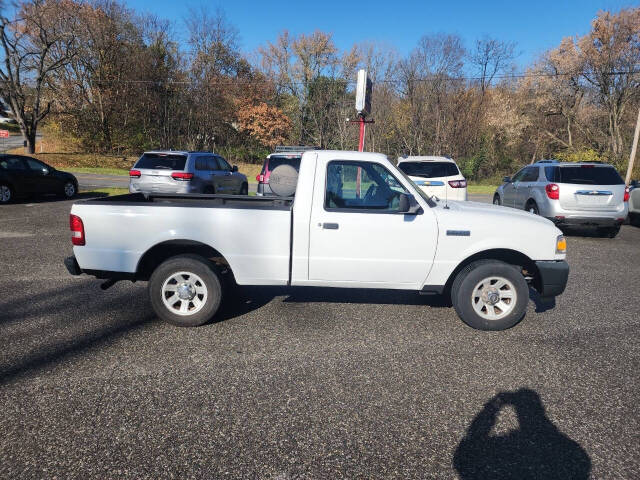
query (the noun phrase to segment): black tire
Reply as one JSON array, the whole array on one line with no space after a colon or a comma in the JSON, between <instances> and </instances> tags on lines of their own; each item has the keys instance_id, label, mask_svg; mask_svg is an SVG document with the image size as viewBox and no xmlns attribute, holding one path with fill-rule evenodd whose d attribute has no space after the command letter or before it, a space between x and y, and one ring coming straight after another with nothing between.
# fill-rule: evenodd
<instances>
[{"instance_id":1,"label":"black tire","mask_svg":"<svg viewBox=\"0 0 640 480\"><path fill-rule=\"evenodd\" d=\"M610 238L615 238L618 234L620 231L621 227L622 226L618 225L613 227L599 228L597 230L597 235L601 237Z\"/></svg>"},{"instance_id":2,"label":"black tire","mask_svg":"<svg viewBox=\"0 0 640 480\"><path fill-rule=\"evenodd\" d=\"M248 185L247 183L243 183L240 190L240 195L244 195L244 196L248 195Z\"/></svg>"},{"instance_id":3,"label":"black tire","mask_svg":"<svg viewBox=\"0 0 640 480\"><path fill-rule=\"evenodd\" d=\"M475 329L496 331L509 329L519 323L525 314L529 299L529 289L526 281L519 268L498 260L481 260L469 264L458 273L452 285L451 298L453 305L459 317L469 326ZM516 295L514 304L503 317L495 319L488 319L478 314L474 308L474 299L472 295L477 285L482 281L491 277L501 277L509 281L512 285ZM511 305L511 299L507 305Z\"/></svg>"},{"instance_id":4,"label":"black tire","mask_svg":"<svg viewBox=\"0 0 640 480\"><path fill-rule=\"evenodd\" d=\"M632 212L630 213L629 214L629 224L635 226L640 227L640 214Z\"/></svg>"},{"instance_id":5,"label":"black tire","mask_svg":"<svg viewBox=\"0 0 640 480\"><path fill-rule=\"evenodd\" d=\"M204 188L203 193L206 194L215 194L215 188L212 186L208 186Z\"/></svg>"},{"instance_id":6,"label":"black tire","mask_svg":"<svg viewBox=\"0 0 640 480\"><path fill-rule=\"evenodd\" d=\"M8 184L6 183L0 183L0 204L6 204L11 203L14 197L14 191L12 187Z\"/></svg>"},{"instance_id":7,"label":"black tire","mask_svg":"<svg viewBox=\"0 0 640 480\"><path fill-rule=\"evenodd\" d=\"M531 200L529 200L526 205L525 210L533 214L538 215L539 215L539 209L535 201Z\"/></svg>"},{"instance_id":8,"label":"black tire","mask_svg":"<svg viewBox=\"0 0 640 480\"><path fill-rule=\"evenodd\" d=\"M499 194L495 194L493 198L493 204L496 205L502 205L502 203Z\"/></svg>"},{"instance_id":9,"label":"black tire","mask_svg":"<svg viewBox=\"0 0 640 480\"><path fill-rule=\"evenodd\" d=\"M61 194L64 198L68 199L72 199L77 194L78 190L77 184L75 182L71 181L66 181L63 185Z\"/></svg>"},{"instance_id":10,"label":"black tire","mask_svg":"<svg viewBox=\"0 0 640 480\"><path fill-rule=\"evenodd\" d=\"M184 254L169 258L154 270L148 284L148 291L152 306L157 315L163 320L174 325L184 327L195 327L207 323L218 311L222 298L221 282L215 265L199 255ZM178 293L177 288L181 283L175 283L176 289L174 294L166 290L165 283L174 286L172 277L181 272L185 272L184 283L189 285L187 289L192 287L194 292L193 300L197 297L202 302L200 307L191 299L184 299L176 297ZM176 313L184 303L188 304L186 308L195 312L182 314ZM201 290L204 285L206 295L195 292L196 287ZM174 304L170 307L166 305L176 296ZM167 303L162 299L167 297Z\"/></svg>"}]
</instances>

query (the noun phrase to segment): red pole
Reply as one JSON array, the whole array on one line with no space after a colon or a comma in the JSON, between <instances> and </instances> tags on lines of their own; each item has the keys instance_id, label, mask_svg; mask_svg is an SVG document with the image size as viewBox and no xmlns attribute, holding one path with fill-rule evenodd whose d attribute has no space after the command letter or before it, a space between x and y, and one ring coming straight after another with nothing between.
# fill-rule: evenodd
<instances>
[{"instance_id":1,"label":"red pole","mask_svg":"<svg viewBox=\"0 0 640 480\"><path fill-rule=\"evenodd\" d=\"M365 125L365 121L363 117L359 117L359 124L360 128L359 133L359 144L358 151L361 152L363 151L364 145Z\"/></svg>"}]
</instances>

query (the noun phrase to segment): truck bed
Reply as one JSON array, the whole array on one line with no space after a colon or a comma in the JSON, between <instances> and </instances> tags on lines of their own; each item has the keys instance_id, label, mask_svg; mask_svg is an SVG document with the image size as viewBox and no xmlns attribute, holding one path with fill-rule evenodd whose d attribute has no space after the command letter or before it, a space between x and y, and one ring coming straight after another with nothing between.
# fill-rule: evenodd
<instances>
[{"instance_id":1,"label":"truck bed","mask_svg":"<svg viewBox=\"0 0 640 480\"><path fill-rule=\"evenodd\" d=\"M264 197L212 194L208 195L154 194L148 195L137 193L75 202L71 212L81 218L86 232L86 245L73 247L79 265L86 270L135 273L144 254L159 245L180 242L196 243L215 248L229 263L239 284L254 284L285 285L289 281L292 214L293 198Z\"/></svg>"},{"instance_id":2,"label":"truck bed","mask_svg":"<svg viewBox=\"0 0 640 480\"><path fill-rule=\"evenodd\" d=\"M252 196L216 194L153 194L131 193L128 194L91 199L77 202L78 204L89 205L144 206L170 206L206 208L214 208L218 207L231 208L254 209L283 210L290 210L293 204L294 197Z\"/></svg>"}]
</instances>

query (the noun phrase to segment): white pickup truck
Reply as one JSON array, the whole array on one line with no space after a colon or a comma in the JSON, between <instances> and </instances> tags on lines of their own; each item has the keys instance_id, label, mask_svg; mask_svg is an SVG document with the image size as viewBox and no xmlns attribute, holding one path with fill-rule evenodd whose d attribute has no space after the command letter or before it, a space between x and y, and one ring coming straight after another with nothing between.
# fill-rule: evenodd
<instances>
[{"instance_id":1,"label":"white pickup truck","mask_svg":"<svg viewBox=\"0 0 640 480\"><path fill-rule=\"evenodd\" d=\"M565 291L569 269L565 260L566 240L551 221L523 211L471 202L452 202L428 196L382 154L341 151L310 151L303 154L297 180L293 181L294 194L286 197L262 197L219 195L153 195L133 194L75 202L70 219L74 255L64 261L73 276L83 273L106 279L104 289L119 279L146 280L152 305L159 317L179 326L198 326L212 319L223 297L222 274L230 271L236 284L414 290L423 294L447 295L461 319L474 329L501 330L514 326L523 318L529 299L529 286L535 288L543 298L553 297Z\"/></svg>"}]
</instances>

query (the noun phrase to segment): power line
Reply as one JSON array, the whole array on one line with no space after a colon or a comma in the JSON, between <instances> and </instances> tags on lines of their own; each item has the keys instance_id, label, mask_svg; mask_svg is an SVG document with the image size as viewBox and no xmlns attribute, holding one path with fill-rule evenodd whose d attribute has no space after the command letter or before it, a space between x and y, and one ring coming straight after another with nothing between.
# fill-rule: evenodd
<instances>
[{"instance_id":1,"label":"power line","mask_svg":"<svg viewBox=\"0 0 640 480\"><path fill-rule=\"evenodd\" d=\"M115 84L142 84L162 86L163 85L197 85L201 83L194 80L189 81L175 80L143 80L121 79L92 79L90 83ZM535 72L531 73L518 73L497 75L491 76L492 80L519 79L530 78L546 78L575 76L579 77L584 75L583 73L569 72L559 72L555 73L543 72ZM456 81L479 81L484 78L480 76L452 76L442 74L433 74L426 77L417 77L409 80L413 82ZM230 83L234 84L251 83L271 83L289 86L305 86L303 82L295 81L297 82L258 81L247 79L225 76L216 77L211 83ZM640 70L631 70L629 71L620 71L604 72L600 75L614 76L619 75L635 75L640 73ZM395 80L390 79L374 82L377 84L399 84L406 83L406 80ZM337 77L330 80L342 80L346 86L352 86L357 83L354 81L345 81L341 77Z\"/></svg>"}]
</instances>

